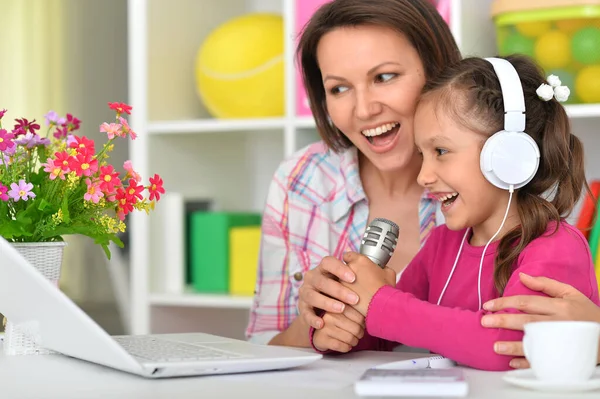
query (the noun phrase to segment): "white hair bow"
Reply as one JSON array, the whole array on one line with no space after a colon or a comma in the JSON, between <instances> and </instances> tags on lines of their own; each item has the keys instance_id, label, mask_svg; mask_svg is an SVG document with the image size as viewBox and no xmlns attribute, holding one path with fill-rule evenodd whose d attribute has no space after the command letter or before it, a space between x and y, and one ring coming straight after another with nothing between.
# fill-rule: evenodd
<instances>
[{"instance_id":1,"label":"white hair bow","mask_svg":"<svg viewBox=\"0 0 600 399\"><path fill-rule=\"evenodd\" d=\"M566 86L562 86L562 83L558 76L554 75L550 75L547 79L547 83L541 84L536 91L537 96L544 101L550 101L554 96L558 102L564 102L568 100L570 93L570 89Z\"/></svg>"}]
</instances>

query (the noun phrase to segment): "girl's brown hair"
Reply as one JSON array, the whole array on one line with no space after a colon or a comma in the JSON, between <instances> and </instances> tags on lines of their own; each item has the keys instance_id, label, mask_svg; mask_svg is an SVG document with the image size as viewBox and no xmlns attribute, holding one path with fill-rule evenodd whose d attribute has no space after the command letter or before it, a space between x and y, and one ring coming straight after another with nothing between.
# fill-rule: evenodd
<instances>
[{"instance_id":1,"label":"girl's brown hair","mask_svg":"<svg viewBox=\"0 0 600 399\"><path fill-rule=\"evenodd\" d=\"M540 150L540 165L535 177L525 186L515 191L518 212L521 224L510 231L501 239L495 261L494 283L496 288L501 295L513 271L513 265L521 252L530 242L543 234L551 221L558 223L570 214L581 195L584 188L589 192L584 170L584 153L581 141L571 133L570 121L563 106L555 99L544 101L537 97L536 90L545 80L542 70L529 57L514 55L505 58L516 68L521 81L525 98L526 118L525 132L534 139ZM437 107L467 129L478 132L487 137L503 129L504 121L504 105L500 84L492 65L482 58L467 58L450 67L425 85L421 101L433 99Z\"/></svg>"},{"instance_id":2,"label":"girl's brown hair","mask_svg":"<svg viewBox=\"0 0 600 399\"><path fill-rule=\"evenodd\" d=\"M303 80L308 96L319 133L326 144L335 151L350 147L352 143L335 127L330 124L326 107L324 87L317 57L317 48L322 37L327 33L338 28L365 25L372 25L388 27L404 35L418 52L425 70L426 79L436 76L444 67L459 60L461 56L453 37L447 25L434 7L427 0L333 0L318 9L303 29L297 49L297 55L301 64Z\"/></svg>"}]
</instances>

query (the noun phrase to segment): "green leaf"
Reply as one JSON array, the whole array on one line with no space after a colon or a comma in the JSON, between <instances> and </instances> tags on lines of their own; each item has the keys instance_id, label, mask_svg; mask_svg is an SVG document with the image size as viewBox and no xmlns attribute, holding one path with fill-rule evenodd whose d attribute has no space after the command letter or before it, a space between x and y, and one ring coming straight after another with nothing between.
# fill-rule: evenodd
<instances>
[{"instance_id":1,"label":"green leaf","mask_svg":"<svg viewBox=\"0 0 600 399\"><path fill-rule=\"evenodd\" d=\"M63 198L62 205L61 210L62 208L62 218L64 223L66 224L70 223L70 218L69 209L68 204L69 206L69 200L68 196L64 196Z\"/></svg>"},{"instance_id":2,"label":"green leaf","mask_svg":"<svg viewBox=\"0 0 600 399\"><path fill-rule=\"evenodd\" d=\"M43 211L47 208L53 206L47 200L42 198L38 206L38 210Z\"/></svg>"}]
</instances>

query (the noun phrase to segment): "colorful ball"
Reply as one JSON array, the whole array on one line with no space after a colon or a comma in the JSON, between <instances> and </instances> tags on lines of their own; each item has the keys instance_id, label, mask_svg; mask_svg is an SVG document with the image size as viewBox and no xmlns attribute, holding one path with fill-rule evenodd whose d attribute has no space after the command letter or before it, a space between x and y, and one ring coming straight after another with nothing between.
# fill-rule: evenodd
<instances>
[{"instance_id":1,"label":"colorful ball","mask_svg":"<svg viewBox=\"0 0 600 399\"><path fill-rule=\"evenodd\" d=\"M197 90L203 102L210 113L219 118L243 118L284 116L284 68L283 55L284 47L283 18L278 14L254 13L232 19L219 26L208 35L202 44L196 56L195 67Z\"/></svg>"},{"instance_id":2,"label":"colorful ball","mask_svg":"<svg viewBox=\"0 0 600 399\"><path fill-rule=\"evenodd\" d=\"M515 24L515 28L516 28L518 32L525 36L534 38L539 36L545 33L551 29L551 21L534 21L532 22L524 22Z\"/></svg>"},{"instance_id":3,"label":"colorful ball","mask_svg":"<svg viewBox=\"0 0 600 399\"><path fill-rule=\"evenodd\" d=\"M556 26L559 30L570 34L575 32L580 29L585 27L591 24L592 20L590 19L568 19L564 20L558 20L554 22Z\"/></svg>"},{"instance_id":4,"label":"colorful ball","mask_svg":"<svg viewBox=\"0 0 600 399\"><path fill-rule=\"evenodd\" d=\"M579 62L586 65L595 64L600 62L600 28L589 26L576 31L571 40L571 45L573 57Z\"/></svg>"},{"instance_id":5,"label":"colorful ball","mask_svg":"<svg viewBox=\"0 0 600 399\"><path fill-rule=\"evenodd\" d=\"M585 103L596 103L600 102L600 66L589 66L580 70L577 76L575 85L578 98Z\"/></svg>"},{"instance_id":6,"label":"colorful ball","mask_svg":"<svg viewBox=\"0 0 600 399\"><path fill-rule=\"evenodd\" d=\"M565 33L557 30L552 30L542 35L537 41L535 45L535 58L541 66L545 69L562 68L568 65L572 59L569 36Z\"/></svg>"},{"instance_id":7,"label":"colorful ball","mask_svg":"<svg viewBox=\"0 0 600 399\"><path fill-rule=\"evenodd\" d=\"M513 32L507 36L501 44L500 49L500 55L505 56L517 53L526 55L530 57L534 56L535 41L533 39L526 37L522 35L517 32Z\"/></svg>"}]
</instances>

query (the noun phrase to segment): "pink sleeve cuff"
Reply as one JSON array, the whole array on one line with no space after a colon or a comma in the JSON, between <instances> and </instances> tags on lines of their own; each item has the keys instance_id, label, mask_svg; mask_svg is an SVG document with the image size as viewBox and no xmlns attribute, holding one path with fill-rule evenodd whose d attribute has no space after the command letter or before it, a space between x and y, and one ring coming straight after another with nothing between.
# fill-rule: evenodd
<instances>
[{"instance_id":1,"label":"pink sleeve cuff","mask_svg":"<svg viewBox=\"0 0 600 399\"><path fill-rule=\"evenodd\" d=\"M386 285L378 290L370 301L365 319L366 330L373 336L379 336L379 332L382 321L388 319L390 315L386 315L385 309L385 305L390 298L398 291L396 288Z\"/></svg>"}]
</instances>

